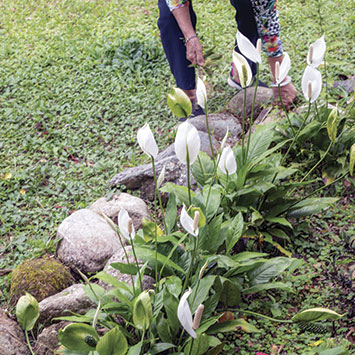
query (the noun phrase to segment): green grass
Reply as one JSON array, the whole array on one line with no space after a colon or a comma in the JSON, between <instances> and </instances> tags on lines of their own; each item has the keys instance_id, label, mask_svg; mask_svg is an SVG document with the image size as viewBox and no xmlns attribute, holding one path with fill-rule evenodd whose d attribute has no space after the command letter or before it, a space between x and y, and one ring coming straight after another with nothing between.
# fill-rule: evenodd
<instances>
[{"instance_id":1,"label":"green grass","mask_svg":"<svg viewBox=\"0 0 355 355\"><path fill-rule=\"evenodd\" d=\"M176 123L166 104L166 91L174 84L160 42L156 23L158 15L156 0L137 1L67 0L56 1L32 0L2 0L0 6L0 268L13 268L23 260L54 250L56 229L60 222L73 211L85 207L108 192L107 181L124 168L145 161L136 143L136 129L148 121L156 135L161 149L171 140L171 129ZM227 1L194 1L199 18L198 31L206 48L214 47L223 57L212 78L206 79L211 85L209 100L213 111L222 111L233 94L232 89L226 87L225 80L228 73L236 28L233 9ZM283 29L284 46L293 61L291 74L299 90L308 47L322 32L318 19L317 1L288 1L278 1ZM326 17L321 25L326 32L329 83L340 75L354 74L355 55L353 49L353 40L355 33L352 1L330 2L322 7L321 14ZM339 224L354 211L342 209L334 214L340 217L334 223ZM262 65L262 78L270 78L267 64ZM319 305L316 298L312 304ZM4 286L4 277L0 282Z\"/></svg>"}]
</instances>

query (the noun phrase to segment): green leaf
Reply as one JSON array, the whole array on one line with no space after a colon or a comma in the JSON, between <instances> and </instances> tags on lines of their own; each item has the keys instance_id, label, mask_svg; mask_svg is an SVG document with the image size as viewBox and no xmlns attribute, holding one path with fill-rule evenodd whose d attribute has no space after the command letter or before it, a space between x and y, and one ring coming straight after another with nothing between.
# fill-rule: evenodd
<instances>
[{"instance_id":1,"label":"green leaf","mask_svg":"<svg viewBox=\"0 0 355 355\"><path fill-rule=\"evenodd\" d=\"M274 133L273 125L258 126L255 132L251 135L249 148L247 160L250 162L267 151L273 139Z\"/></svg>"},{"instance_id":2,"label":"green leaf","mask_svg":"<svg viewBox=\"0 0 355 355\"><path fill-rule=\"evenodd\" d=\"M158 354L163 352L167 350L175 347L175 345L170 343L157 343L156 345L155 343L151 349L152 354Z\"/></svg>"},{"instance_id":3,"label":"green leaf","mask_svg":"<svg viewBox=\"0 0 355 355\"><path fill-rule=\"evenodd\" d=\"M292 218L298 218L310 215L321 212L324 209L328 207L338 201L338 198L329 198L323 197L325 198L309 198L302 201L293 206L289 211L287 215L287 217Z\"/></svg>"},{"instance_id":4,"label":"green leaf","mask_svg":"<svg viewBox=\"0 0 355 355\"><path fill-rule=\"evenodd\" d=\"M261 258L268 255L267 253L254 252L250 252L246 251L247 252L242 252L232 256L232 259L237 262L241 262L247 260L258 258Z\"/></svg>"},{"instance_id":5,"label":"green leaf","mask_svg":"<svg viewBox=\"0 0 355 355\"><path fill-rule=\"evenodd\" d=\"M268 217L270 218L265 218L266 221L277 224L281 224L282 225L290 228L293 229L292 225L291 224L286 218L280 217Z\"/></svg>"},{"instance_id":6,"label":"green leaf","mask_svg":"<svg viewBox=\"0 0 355 355\"><path fill-rule=\"evenodd\" d=\"M119 281L117 278L111 275L110 275L103 271L101 271L94 276L94 278L98 279L113 286L123 290L127 293L133 294L132 287L128 285L124 282Z\"/></svg>"},{"instance_id":7,"label":"green leaf","mask_svg":"<svg viewBox=\"0 0 355 355\"><path fill-rule=\"evenodd\" d=\"M160 189L161 192L168 193L174 193L176 197L181 204L189 205L189 199L188 188L184 186L181 186L168 182L161 188ZM195 192L191 191L191 197L193 198L195 194L193 193Z\"/></svg>"},{"instance_id":8,"label":"green leaf","mask_svg":"<svg viewBox=\"0 0 355 355\"><path fill-rule=\"evenodd\" d=\"M308 309L300 312L294 316L290 319L294 322L308 322L324 320L337 320L343 317L344 316L337 313L336 312L326 308L311 308L313 309Z\"/></svg>"},{"instance_id":9,"label":"green leaf","mask_svg":"<svg viewBox=\"0 0 355 355\"><path fill-rule=\"evenodd\" d=\"M139 270L139 269L136 265L119 262L114 262L116 263L111 263L110 266L115 269L120 271L120 272L124 274L135 275Z\"/></svg>"},{"instance_id":10,"label":"green leaf","mask_svg":"<svg viewBox=\"0 0 355 355\"><path fill-rule=\"evenodd\" d=\"M154 250L148 248L140 247L136 247L135 249L137 256L141 259L145 261L147 260L153 263L154 265L156 261L162 264L166 263L167 266L172 268L180 272L184 273L184 270L178 265L164 255L159 253L156 254Z\"/></svg>"},{"instance_id":11,"label":"green leaf","mask_svg":"<svg viewBox=\"0 0 355 355\"><path fill-rule=\"evenodd\" d=\"M201 355L206 353L209 347L208 338L207 334L198 334L196 338L194 340L190 337L186 343L186 345L184 348L184 354L188 354Z\"/></svg>"},{"instance_id":12,"label":"green leaf","mask_svg":"<svg viewBox=\"0 0 355 355\"><path fill-rule=\"evenodd\" d=\"M198 283L193 287L192 292L192 293L189 298L195 302L191 305L191 312L194 313L200 304L203 304L208 295L211 288L214 283L215 279L216 276L209 275L201 279L199 283Z\"/></svg>"},{"instance_id":13,"label":"green leaf","mask_svg":"<svg viewBox=\"0 0 355 355\"><path fill-rule=\"evenodd\" d=\"M269 283L265 283L256 285L252 287L244 289L242 292L244 293L242 294L248 294L255 293L266 290L273 289L283 289L288 291L292 291L292 285L289 283L275 282L271 282Z\"/></svg>"},{"instance_id":14,"label":"green leaf","mask_svg":"<svg viewBox=\"0 0 355 355\"><path fill-rule=\"evenodd\" d=\"M165 342L168 343L172 341L172 336L169 322L168 321L166 318L164 318L163 314L159 314L159 315L156 326L157 331L160 339Z\"/></svg>"},{"instance_id":15,"label":"green leaf","mask_svg":"<svg viewBox=\"0 0 355 355\"><path fill-rule=\"evenodd\" d=\"M118 328L119 327L115 327L108 332L101 338L97 344L96 349L99 355L125 355L128 349L128 344L126 338Z\"/></svg>"},{"instance_id":16,"label":"green leaf","mask_svg":"<svg viewBox=\"0 0 355 355\"><path fill-rule=\"evenodd\" d=\"M139 343L133 346L130 346L127 355L139 355L141 354L141 350L143 345L143 341L140 341Z\"/></svg>"},{"instance_id":17,"label":"green leaf","mask_svg":"<svg viewBox=\"0 0 355 355\"><path fill-rule=\"evenodd\" d=\"M143 217L142 222L142 227L144 236L144 240L147 242L153 240L158 239L164 234L163 232L158 225L148 219L149 218Z\"/></svg>"},{"instance_id":18,"label":"green leaf","mask_svg":"<svg viewBox=\"0 0 355 355\"><path fill-rule=\"evenodd\" d=\"M251 285L256 285L268 282L272 278L278 275L288 268L291 264L294 259L290 258L280 257L276 257L265 262L261 265L248 273L248 277Z\"/></svg>"},{"instance_id":19,"label":"green leaf","mask_svg":"<svg viewBox=\"0 0 355 355\"><path fill-rule=\"evenodd\" d=\"M235 245L239 240L242 234L244 225L243 216L241 212L239 212L237 216L234 217L228 229L226 240L226 252L229 253L230 251Z\"/></svg>"},{"instance_id":20,"label":"green leaf","mask_svg":"<svg viewBox=\"0 0 355 355\"><path fill-rule=\"evenodd\" d=\"M182 282L181 278L174 276L170 276L166 278L165 283L164 283L168 290L170 294L174 295L175 297L179 297L182 287Z\"/></svg>"},{"instance_id":21,"label":"green leaf","mask_svg":"<svg viewBox=\"0 0 355 355\"><path fill-rule=\"evenodd\" d=\"M95 329L87 324L79 323L68 324L64 329L60 329L58 333L58 338L61 344L70 350L79 351L91 351L95 350L97 342L99 341L99 337Z\"/></svg>"},{"instance_id":22,"label":"green leaf","mask_svg":"<svg viewBox=\"0 0 355 355\"><path fill-rule=\"evenodd\" d=\"M151 300L149 295L149 291L143 291L136 299L133 306L133 322L136 328L142 331L147 329L149 328L153 318L153 313Z\"/></svg>"},{"instance_id":23,"label":"green leaf","mask_svg":"<svg viewBox=\"0 0 355 355\"><path fill-rule=\"evenodd\" d=\"M99 301L103 299L106 295L106 290L102 287L99 285L95 283L85 284L84 289L85 293L90 300L95 303L98 304Z\"/></svg>"},{"instance_id":24,"label":"green leaf","mask_svg":"<svg viewBox=\"0 0 355 355\"><path fill-rule=\"evenodd\" d=\"M221 343L215 346L211 349L207 351L206 355L217 355L221 354L223 350L225 345L224 343Z\"/></svg>"},{"instance_id":25,"label":"green leaf","mask_svg":"<svg viewBox=\"0 0 355 355\"><path fill-rule=\"evenodd\" d=\"M221 189L218 185L212 187L207 185L203 190L197 193L193 199L193 204L199 207L204 211L206 211L206 215L207 221L210 221L214 216L218 210L220 206L221 196Z\"/></svg>"},{"instance_id":26,"label":"green leaf","mask_svg":"<svg viewBox=\"0 0 355 355\"><path fill-rule=\"evenodd\" d=\"M180 118L182 118L190 116L192 111L192 105L190 100L183 90L182 90L178 88L172 88L169 92L167 99L167 102L169 107L174 115Z\"/></svg>"},{"instance_id":27,"label":"green leaf","mask_svg":"<svg viewBox=\"0 0 355 355\"><path fill-rule=\"evenodd\" d=\"M355 143L351 146L350 153L350 160L349 167L350 175L352 176L353 174L355 162Z\"/></svg>"},{"instance_id":28,"label":"green leaf","mask_svg":"<svg viewBox=\"0 0 355 355\"><path fill-rule=\"evenodd\" d=\"M192 173L195 179L201 186L205 186L210 180L213 177L214 173L214 165L212 160L208 155L208 154L202 151L200 151L198 155L197 159L192 166Z\"/></svg>"},{"instance_id":29,"label":"green leaf","mask_svg":"<svg viewBox=\"0 0 355 355\"><path fill-rule=\"evenodd\" d=\"M231 306L231 307L239 305L241 302L241 297L240 286L238 285L234 282L229 279L225 279L223 283L223 288L220 297L220 302L227 306Z\"/></svg>"},{"instance_id":30,"label":"green leaf","mask_svg":"<svg viewBox=\"0 0 355 355\"><path fill-rule=\"evenodd\" d=\"M175 336L177 333L180 327L180 323L177 316L177 310L179 302L179 301L176 297L169 293L167 289L164 292L163 298L164 306L166 313L169 325L171 330L171 334Z\"/></svg>"},{"instance_id":31,"label":"green leaf","mask_svg":"<svg viewBox=\"0 0 355 355\"><path fill-rule=\"evenodd\" d=\"M25 291L25 295L20 298L17 303L16 308L16 314L17 320L21 327L24 331L28 331L32 330L36 322L40 315L39 309L39 305L35 297Z\"/></svg>"},{"instance_id":32,"label":"green leaf","mask_svg":"<svg viewBox=\"0 0 355 355\"><path fill-rule=\"evenodd\" d=\"M228 332L232 332L236 331L240 329L248 333L255 333L260 331L254 326L249 323L243 319L233 319L235 320L231 320L224 322L218 323L214 325L210 328L208 329L207 334L223 333Z\"/></svg>"},{"instance_id":33,"label":"green leaf","mask_svg":"<svg viewBox=\"0 0 355 355\"><path fill-rule=\"evenodd\" d=\"M221 236L221 228L222 224L223 214L217 216L211 221L203 228L199 231L198 246L199 248L208 252L212 252L217 250L221 244L223 244L224 240Z\"/></svg>"},{"instance_id":34,"label":"green leaf","mask_svg":"<svg viewBox=\"0 0 355 355\"><path fill-rule=\"evenodd\" d=\"M165 220L167 228L166 234L169 234L173 229L175 225L177 217L177 207L176 198L174 193L170 193L170 194L165 214Z\"/></svg>"}]
</instances>

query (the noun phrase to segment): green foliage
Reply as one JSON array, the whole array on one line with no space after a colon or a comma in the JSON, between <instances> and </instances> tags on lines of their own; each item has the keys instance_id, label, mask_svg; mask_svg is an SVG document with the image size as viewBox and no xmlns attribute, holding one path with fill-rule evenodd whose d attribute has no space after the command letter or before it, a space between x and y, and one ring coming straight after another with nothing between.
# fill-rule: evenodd
<instances>
[{"instance_id":1,"label":"green foliage","mask_svg":"<svg viewBox=\"0 0 355 355\"><path fill-rule=\"evenodd\" d=\"M40 314L39 311L39 306L37 301L35 297L26 292L26 294L19 299L16 306L16 315L18 322L23 330L28 331L32 330Z\"/></svg>"}]
</instances>

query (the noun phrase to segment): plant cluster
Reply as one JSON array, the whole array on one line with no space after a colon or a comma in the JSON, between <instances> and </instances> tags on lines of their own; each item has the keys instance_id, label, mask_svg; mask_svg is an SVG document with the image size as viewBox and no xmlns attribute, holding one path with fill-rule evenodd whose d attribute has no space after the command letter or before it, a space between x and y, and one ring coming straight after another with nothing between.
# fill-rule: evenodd
<instances>
[{"instance_id":1,"label":"plant cluster","mask_svg":"<svg viewBox=\"0 0 355 355\"><path fill-rule=\"evenodd\" d=\"M74 322L59 332L59 340L65 348L58 353L109 354L173 353L178 354L220 354L226 344L214 335L240 329L246 332L258 332L257 328L240 315L247 314L260 316L273 321L288 323L311 323L314 329L321 320L339 320L342 316L330 309L319 307L303 310L288 320L275 319L250 311L247 305L247 295L275 289L292 292L292 283L282 281L282 274L286 269L290 274L302 264L285 247L292 236L293 226L288 219L307 216L321 211L337 200L333 198L310 197L319 190L305 196L295 194L299 186L310 186L315 181L307 179L324 158L326 153L310 168L301 180L297 180L298 169L287 166L287 157L294 147L311 114L322 87L321 73L315 68L322 60L326 46L322 38L310 47L307 66L302 81L303 92L308 102L308 110L296 131L287 115L292 137L281 140L275 132L275 124L262 126L252 134L250 125L248 138L242 137L241 143L232 148L226 145L228 133L223 140L219 152L215 154L210 140L212 156L200 152L200 140L196 128L187 121L178 126L175 141L175 153L181 163L187 166L187 187L168 183L164 185L164 167L158 177L155 168L158 146L148 124L138 130L137 138L139 146L151 159L156 187L154 205L155 221L144 220L141 230L135 231L128 213L122 209L118 217L118 227L107 217L103 215L116 232L128 259L124 241L131 245L135 263L115 263L111 266L131 276L130 286L102 271L92 277L111 285L112 289L106 290L83 275L87 294L98 307L85 315L58 318ZM168 96L169 107L177 117L188 117L191 113L191 102L180 89L173 89ZM244 58L234 53L234 61L245 92L251 77L250 68ZM260 52L239 32L237 41L245 56L259 63ZM327 117L326 127L331 143L335 142L339 123L338 112L335 108ZM207 94L203 81L199 78L197 97L201 106L205 108L208 132L208 115ZM289 57L285 56L284 61L276 72L277 85L281 83L287 75L290 65ZM142 281L145 273L155 277L155 290L144 290ZM285 255L270 258L265 243ZM351 149L350 172L353 172L355 150ZM166 208L162 202L162 193L170 193ZM199 188L194 191L191 184L192 174ZM108 330L101 338L98 332L100 327ZM26 312L17 311L18 317L23 318ZM228 310L240 314L237 319ZM158 221L158 207L162 218ZM177 220L178 210L181 217Z\"/></svg>"}]
</instances>

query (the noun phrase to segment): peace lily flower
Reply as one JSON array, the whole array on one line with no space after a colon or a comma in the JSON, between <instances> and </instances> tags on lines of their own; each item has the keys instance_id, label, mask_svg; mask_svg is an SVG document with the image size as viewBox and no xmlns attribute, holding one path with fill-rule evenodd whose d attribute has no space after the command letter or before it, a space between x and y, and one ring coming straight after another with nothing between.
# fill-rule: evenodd
<instances>
[{"instance_id":1,"label":"peace lily flower","mask_svg":"<svg viewBox=\"0 0 355 355\"><path fill-rule=\"evenodd\" d=\"M251 84L252 78L252 73L249 64L244 56L240 54L235 51L233 51L233 63L235 66L239 76L240 86L244 88Z\"/></svg>"},{"instance_id":2,"label":"peace lily flower","mask_svg":"<svg viewBox=\"0 0 355 355\"><path fill-rule=\"evenodd\" d=\"M317 100L320 94L322 87L322 80L321 73L316 69L310 66L307 66L304 72L302 79L302 90L306 100L310 100L311 104L312 103Z\"/></svg>"},{"instance_id":3,"label":"peace lily flower","mask_svg":"<svg viewBox=\"0 0 355 355\"><path fill-rule=\"evenodd\" d=\"M189 164L192 165L196 159L198 154L200 150L200 138L197 129L191 124L187 121L179 125L176 136L174 145L175 147L175 152L180 162L187 165L187 153L189 158Z\"/></svg>"},{"instance_id":4,"label":"peace lily flower","mask_svg":"<svg viewBox=\"0 0 355 355\"><path fill-rule=\"evenodd\" d=\"M291 64L289 55L287 54L289 53L284 52L283 57L283 59L280 66L279 62L276 62L275 70L275 74L276 84L280 84L286 77L290 69Z\"/></svg>"},{"instance_id":5,"label":"peace lily flower","mask_svg":"<svg viewBox=\"0 0 355 355\"><path fill-rule=\"evenodd\" d=\"M119 213L118 218L118 223L120 232L125 239L129 241L134 238L135 234L135 230L131 219L129 216L128 212L123 208L122 208Z\"/></svg>"},{"instance_id":6,"label":"peace lily flower","mask_svg":"<svg viewBox=\"0 0 355 355\"><path fill-rule=\"evenodd\" d=\"M145 124L143 127L138 130L137 135L138 144L143 151L145 153L149 156L153 157L154 159L157 157L158 151L158 147L155 140L151 130L149 124Z\"/></svg>"},{"instance_id":7,"label":"peace lily flower","mask_svg":"<svg viewBox=\"0 0 355 355\"><path fill-rule=\"evenodd\" d=\"M260 39L258 39L256 48L253 44L252 44L250 40L239 31L237 31L236 40L237 38L237 44L239 49L243 55L255 63L261 63L261 43Z\"/></svg>"},{"instance_id":8,"label":"peace lily flower","mask_svg":"<svg viewBox=\"0 0 355 355\"><path fill-rule=\"evenodd\" d=\"M232 149L228 146L223 149L218 166L222 171L225 174L230 174L228 175L235 173L237 168L236 160L234 156Z\"/></svg>"},{"instance_id":9,"label":"peace lily flower","mask_svg":"<svg viewBox=\"0 0 355 355\"><path fill-rule=\"evenodd\" d=\"M182 211L181 210L180 222L184 229L190 234L196 237L198 237L197 236L199 232L198 225L199 213L197 210L195 213L194 219L191 218L187 213L185 205L184 204Z\"/></svg>"},{"instance_id":10,"label":"peace lily flower","mask_svg":"<svg viewBox=\"0 0 355 355\"><path fill-rule=\"evenodd\" d=\"M173 88L169 93L167 99L168 106L169 106L174 115L175 115L180 118L187 117L191 115L192 111L192 104L189 98L185 93L184 91L179 88Z\"/></svg>"},{"instance_id":11,"label":"peace lily flower","mask_svg":"<svg viewBox=\"0 0 355 355\"><path fill-rule=\"evenodd\" d=\"M322 37L318 39L312 44L310 46L307 57L307 64L313 67L314 68L316 68L322 63L326 48L326 44L324 38L324 34Z\"/></svg>"},{"instance_id":12,"label":"peace lily flower","mask_svg":"<svg viewBox=\"0 0 355 355\"><path fill-rule=\"evenodd\" d=\"M194 331L193 326L192 314L189 305L187 301L188 296L193 292L190 288L184 294L181 298L178 306L177 313L178 318L180 322L184 329L188 332L191 337L196 338L197 336L196 332Z\"/></svg>"},{"instance_id":13,"label":"peace lily flower","mask_svg":"<svg viewBox=\"0 0 355 355\"><path fill-rule=\"evenodd\" d=\"M197 80L196 93L197 101L198 105L204 109L207 102L207 93L205 85L202 79L201 80L199 76Z\"/></svg>"}]
</instances>

